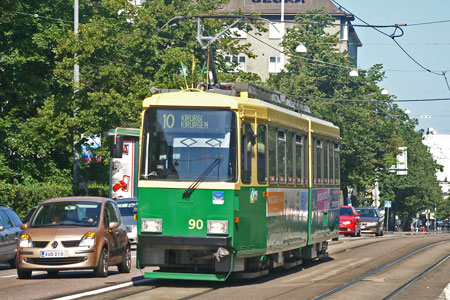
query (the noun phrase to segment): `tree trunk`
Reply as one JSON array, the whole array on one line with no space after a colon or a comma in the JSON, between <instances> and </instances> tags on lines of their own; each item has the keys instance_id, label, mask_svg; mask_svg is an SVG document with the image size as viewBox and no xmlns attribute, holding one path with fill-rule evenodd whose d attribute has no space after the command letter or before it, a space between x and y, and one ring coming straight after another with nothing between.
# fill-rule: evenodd
<instances>
[{"instance_id":1,"label":"tree trunk","mask_svg":"<svg viewBox=\"0 0 450 300\"><path fill-rule=\"evenodd\" d=\"M357 195L357 185L355 184L353 184L353 187L350 199L351 199L351 203L353 207L357 207L358 206Z\"/></svg>"}]
</instances>

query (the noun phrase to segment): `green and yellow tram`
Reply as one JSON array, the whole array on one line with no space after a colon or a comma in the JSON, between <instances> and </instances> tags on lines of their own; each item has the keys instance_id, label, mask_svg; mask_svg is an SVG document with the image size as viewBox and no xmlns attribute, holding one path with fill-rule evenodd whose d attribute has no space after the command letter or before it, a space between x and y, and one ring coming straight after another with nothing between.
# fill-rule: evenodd
<instances>
[{"instance_id":1,"label":"green and yellow tram","mask_svg":"<svg viewBox=\"0 0 450 300\"><path fill-rule=\"evenodd\" d=\"M327 241L339 237L339 128L326 121L288 106L256 99L258 88L247 84L234 84L226 91L204 91L190 90L157 94L143 101L139 167L137 267L143 269L145 278L159 278L224 281L230 276L250 278L266 274L271 268L295 266L305 259L319 258L327 254ZM266 91L260 89L263 98L275 98ZM146 272L145 267L158 266L158 271ZM278 100L281 94L275 94Z\"/></svg>"}]
</instances>

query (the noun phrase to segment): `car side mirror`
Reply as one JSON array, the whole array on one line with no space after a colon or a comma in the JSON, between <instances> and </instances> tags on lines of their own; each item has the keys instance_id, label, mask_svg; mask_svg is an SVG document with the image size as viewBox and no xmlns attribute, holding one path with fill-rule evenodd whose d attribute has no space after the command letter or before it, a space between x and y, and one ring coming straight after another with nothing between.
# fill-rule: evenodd
<instances>
[{"instance_id":1,"label":"car side mirror","mask_svg":"<svg viewBox=\"0 0 450 300\"><path fill-rule=\"evenodd\" d=\"M0 225L0 231L3 231L4 230L4 226Z\"/></svg>"},{"instance_id":2,"label":"car side mirror","mask_svg":"<svg viewBox=\"0 0 450 300\"><path fill-rule=\"evenodd\" d=\"M26 230L28 228L28 224L26 223L24 223L20 225L20 227L22 230Z\"/></svg>"},{"instance_id":3,"label":"car side mirror","mask_svg":"<svg viewBox=\"0 0 450 300\"><path fill-rule=\"evenodd\" d=\"M112 229L114 229L118 227L119 225L119 223L117 222L110 222L109 224L109 228Z\"/></svg>"}]
</instances>

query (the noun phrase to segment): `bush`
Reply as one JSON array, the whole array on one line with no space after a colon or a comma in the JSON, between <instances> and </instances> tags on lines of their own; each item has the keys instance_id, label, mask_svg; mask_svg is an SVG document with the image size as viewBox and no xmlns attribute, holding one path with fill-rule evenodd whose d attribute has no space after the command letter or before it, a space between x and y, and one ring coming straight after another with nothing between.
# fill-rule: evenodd
<instances>
[{"instance_id":1,"label":"bush","mask_svg":"<svg viewBox=\"0 0 450 300\"><path fill-rule=\"evenodd\" d=\"M72 184L46 183L18 184L4 184L0 184L0 204L8 206L13 208L20 218L23 218L32 207L40 204L43 200L53 198L77 195L86 195L85 189L79 189L74 192ZM104 185L93 183L89 185L88 194L92 196L97 196L108 197L109 191L108 185Z\"/></svg>"}]
</instances>

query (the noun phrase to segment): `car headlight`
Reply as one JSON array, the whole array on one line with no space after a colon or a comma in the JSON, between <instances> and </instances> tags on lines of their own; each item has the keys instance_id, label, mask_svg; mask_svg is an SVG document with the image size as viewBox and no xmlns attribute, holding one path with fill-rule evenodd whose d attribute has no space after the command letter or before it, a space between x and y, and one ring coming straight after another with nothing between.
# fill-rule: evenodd
<instances>
[{"instance_id":1,"label":"car headlight","mask_svg":"<svg viewBox=\"0 0 450 300\"><path fill-rule=\"evenodd\" d=\"M29 248L33 247L33 243L31 238L27 233L23 233L20 238L19 246L23 248Z\"/></svg>"},{"instance_id":2,"label":"car headlight","mask_svg":"<svg viewBox=\"0 0 450 300\"><path fill-rule=\"evenodd\" d=\"M141 221L141 231L144 232L162 232L162 219L158 219L142 218Z\"/></svg>"},{"instance_id":3,"label":"car headlight","mask_svg":"<svg viewBox=\"0 0 450 300\"><path fill-rule=\"evenodd\" d=\"M226 220L207 220L207 233L210 234L228 234L228 221Z\"/></svg>"},{"instance_id":4,"label":"car headlight","mask_svg":"<svg viewBox=\"0 0 450 300\"><path fill-rule=\"evenodd\" d=\"M95 233L91 232L89 232L85 234L80 241L79 244L80 247L91 247L95 245L95 237L96 237Z\"/></svg>"},{"instance_id":5,"label":"car headlight","mask_svg":"<svg viewBox=\"0 0 450 300\"><path fill-rule=\"evenodd\" d=\"M343 225L347 225L351 224L351 221L345 221L341 223Z\"/></svg>"}]
</instances>

